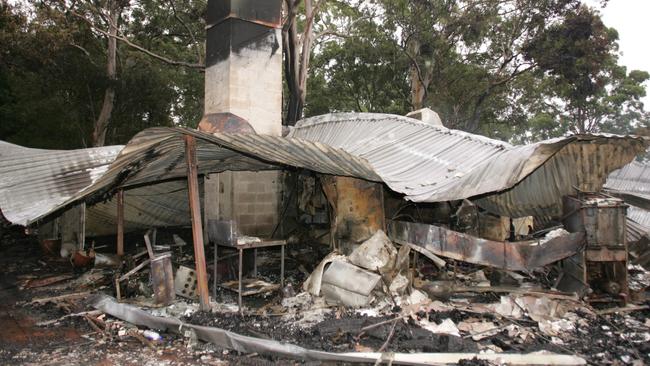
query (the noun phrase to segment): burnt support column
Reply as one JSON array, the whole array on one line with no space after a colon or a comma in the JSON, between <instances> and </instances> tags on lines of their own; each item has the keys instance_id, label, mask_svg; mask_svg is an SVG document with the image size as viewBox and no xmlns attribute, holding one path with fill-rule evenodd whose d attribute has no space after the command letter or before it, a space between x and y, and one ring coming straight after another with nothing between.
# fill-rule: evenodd
<instances>
[{"instance_id":1,"label":"burnt support column","mask_svg":"<svg viewBox=\"0 0 650 366\"><path fill-rule=\"evenodd\" d=\"M116 196L117 202L116 201L117 208L117 256L124 256L124 193L123 189L119 189Z\"/></svg>"},{"instance_id":2,"label":"burnt support column","mask_svg":"<svg viewBox=\"0 0 650 366\"><path fill-rule=\"evenodd\" d=\"M203 234L199 193L198 174L196 155L196 142L194 136L189 135L185 135L185 148L187 171L189 203L191 215L194 251L197 280L197 291L199 295L200 305L201 310L205 311L209 310L209 297L206 264L204 248Z\"/></svg>"},{"instance_id":3,"label":"burnt support column","mask_svg":"<svg viewBox=\"0 0 650 366\"><path fill-rule=\"evenodd\" d=\"M383 188L381 184L350 177L330 176L321 176L322 187L333 212L331 219L332 231L336 246L345 254L349 254L356 246L369 238L378 230L386 231L383 195Z\"/></svg>"}]
</instances>

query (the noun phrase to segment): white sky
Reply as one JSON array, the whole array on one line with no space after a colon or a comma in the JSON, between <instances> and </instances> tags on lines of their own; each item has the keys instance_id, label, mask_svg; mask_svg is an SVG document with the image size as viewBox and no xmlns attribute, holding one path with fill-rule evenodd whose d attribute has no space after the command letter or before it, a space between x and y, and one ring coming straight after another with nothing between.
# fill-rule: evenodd
<instances>
[{"instance_id":1,"label":"white sky","mask_svg":"<svg viewBox=\"0 0 650 366\"><path fill-rule=\"evenodd\" d=\"M628 71L635 69L643 70L650 72L650 17L650 0L610 0L604 9L600 9L604 22L606 26L615 28L619 34L619 50L621 54L619 63L627 67ZM650 111L650 96L644 98L645 109ZM586 1L599 8L598 1ZM646 81L646 89L650 95L650 84Z\"/></svg>"}]
</instances>

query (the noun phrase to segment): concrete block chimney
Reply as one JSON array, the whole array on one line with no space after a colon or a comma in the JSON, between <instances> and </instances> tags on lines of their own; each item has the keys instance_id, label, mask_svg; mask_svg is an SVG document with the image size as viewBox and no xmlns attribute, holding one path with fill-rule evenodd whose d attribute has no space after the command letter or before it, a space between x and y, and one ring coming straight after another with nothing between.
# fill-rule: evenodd
<instances>
[{"instance_id":1,"label":"concrete block chimney","mask_svg":"<svg viewBox=\"0 0 650 366\"><path fill-rule=\"evenodd\" d=\"M228 112L244 119L260 134L280 136L282 129L282 75L281 0L209 0L207 18L205 89L205 115Z\"/></svg>"},{"instance_id":2,"label":"concrete block chimney","mask_svg":"<svg viewBox=\"0 0 650 366\"><path fill-rule=\"evenodd\" d=\"M204 118L198 128L205 132L223 131L228 132L253 133L280 136L282 132L282 56L281 23L282 0L208 0L207 22L205 88L205 105ZM245 235L266 236L270 235L278 220L282 186L280 171L258 172L227 172L209 175L204 182L204 197L205 219L236 220L240 231ZM235 131L227 131L222 127L236 125Z\"/></svg>"}]
</instances>

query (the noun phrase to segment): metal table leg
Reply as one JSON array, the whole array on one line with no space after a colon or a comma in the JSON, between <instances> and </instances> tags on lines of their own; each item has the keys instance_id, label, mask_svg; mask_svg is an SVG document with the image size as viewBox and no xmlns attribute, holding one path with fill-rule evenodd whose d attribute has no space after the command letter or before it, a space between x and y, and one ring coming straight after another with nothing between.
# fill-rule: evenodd
<instances>
[{"instance_id":1,"label":"metal table leg","mask_svg":"<svg viewBox=\"0 0 650 366\"><path fill-rule=\"evenodd\" d=\"M217 250L218 246L215 242L214 245L214 257L213 278L213 299L216 303L216 299L217 279L217 274L218 272L217 267L218 259Z\"/></svg>"},{"instance_id":2,"label":"metal table leg","mask_svg":"<svg viewBox=\"0 0 650 366\"><path fill-rule=\"evenodd\" d=\"M281 288L284 288L284 269L285 251L285 245L281 245Z\"/></svg>"},{"instance_id":3,"label":"metal table leg","mask_svg":"<svg viewBox=\"0 0 650 366\"><path fill-rule=\"evenodd\" d=\"M241 315L242 313L242 287L243 257L243 250L239 248L239 254L238 283L238 299L239 311Z\"/></svg>"},{"instance_id":4,"label":"metal table leg","mask_svg":"<svg viewBox=\"0 0 650 366\"><path fill-rule=\"evenodd\" d=\"M256 261L257 257L257 248L254 248L253 259L253 276L254 278L257 277L257 265Z\"/></svg>"}]
</instances>

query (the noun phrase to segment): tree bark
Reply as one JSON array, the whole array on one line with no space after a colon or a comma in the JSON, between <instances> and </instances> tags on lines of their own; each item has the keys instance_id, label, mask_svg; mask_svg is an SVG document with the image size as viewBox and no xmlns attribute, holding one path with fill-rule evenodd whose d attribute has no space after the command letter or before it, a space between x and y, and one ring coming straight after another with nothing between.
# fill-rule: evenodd
<instances>
[{"instance_id":1,"label":"tree bark","mask_svg":"<svg viewBox=\"0 0 650 366\"><path fill-rule=\"evenodd\" d=\"M417 59L420 54L420 42L415 38L409 38L406 48L405 53L411 60L410 72L411 90L411 102L412 110L418 110L423 108L425 99L427 95L427 91L431 81L433 71L431 66L426 67L423 71L418 63Z\"/></svg>"},{"instance_id":2,"label":"tree bark","mask_svg":"<svg viewBox=\"0 0 650 366\"><path fill-rule=\"evenodd\" d=\"M302 33L298 35L296 19L298 1L293 0L285 0L288 14L287 19L287 23L283 30L283 41L284 45L283 50L285 57L285 76L289 92L289 98L285 125L293 125L302 117L307 91L307 80L308 76L310 59L314 38L313 28L315 17L323 0L319 0L315 4L310 0L305 0L305 24Z\"/></svg>"},{"instance_id":3,"label":"tree bark","mask_svg":"<svg viewBox=\"0 0 650 366\"><path fill-rule=\"evenodd\" d=\"M116 41L118 23L120 14L120 8L116 1L109 1L109 35L107 38L108 45L107 50L107 63L106 74L108 81L108 85L105 91L102 107L99 115L95 122L92 136L93 146L104 146L106 137L106 131L107 131L114 105L115 97L115 91L114 84L117 78L116 67L116 53L117 39Z\"/></svg>"}]
</instances>

